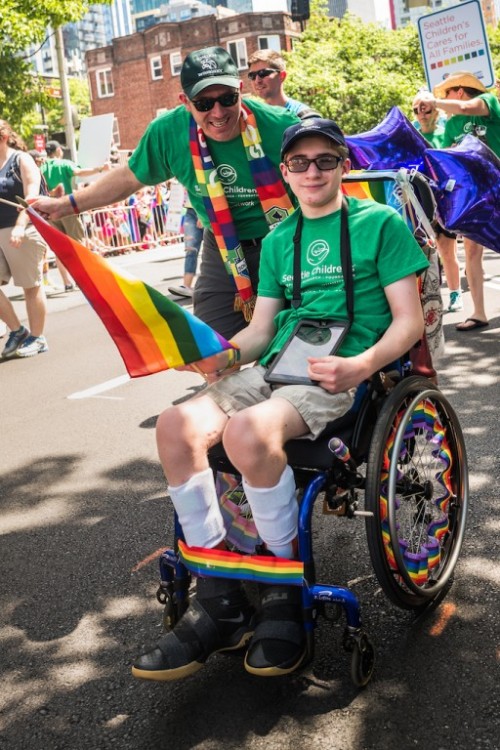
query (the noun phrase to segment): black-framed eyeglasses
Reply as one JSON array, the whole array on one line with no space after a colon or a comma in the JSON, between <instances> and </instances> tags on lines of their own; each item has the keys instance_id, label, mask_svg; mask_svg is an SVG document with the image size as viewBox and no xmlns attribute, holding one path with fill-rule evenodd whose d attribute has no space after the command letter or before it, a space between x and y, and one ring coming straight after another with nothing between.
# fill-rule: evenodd
<instances>
[{"instance_id":1,"label":"black-framed eyeglasses","mask_svg":"<svg viewBox=\"0 0 500 750\"><path fill-rule=\"evenodd\" d=\"M248 73L248 77L251 81L255 81L257 77L261 79L273 74L279 72L278 70L274 69L265 68L257 71L253 71Z\"/></svg>"},{"instance_id":2,"label":"black-framed eyeglasses","mask_svg":"<svg viewBox=\"0 0 500 750\"><path fill-rule=\"evenodd\" d=\"M191 101L195 108L199 112L207 112L213 109L216 103L219 103L221 106L226 108L234 106L238 102L240 91L235 91L218 96L220 97L202 98Z\"/></svg>"},{"instance_id":3,"label":"black-framed eyeglasses","mask_svg":"<svg viewBox=\"0 0 500 750\"><path fill-rule=\"evenodd\" d=\"M330 171L336 169L343 160L343 157L334 155L324 155L311 159L301 156L291 157L288 161L284 162L288 170L293 173L296 172L306 172L313 162L320 171Z\"/></svg>"}]
</instances>

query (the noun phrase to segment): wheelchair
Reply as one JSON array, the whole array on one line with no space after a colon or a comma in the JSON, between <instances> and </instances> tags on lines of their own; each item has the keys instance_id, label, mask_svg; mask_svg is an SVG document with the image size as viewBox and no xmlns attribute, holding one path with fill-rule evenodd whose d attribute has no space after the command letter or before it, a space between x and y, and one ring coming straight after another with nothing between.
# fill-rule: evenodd
<instances>
[{"instance_id":1,"label":"wheelchair","mask_svg":"<svg viewBox=\"0 0 500 750\"><path fill-rule=\"evenodd\" d=\"M286 560L252 554L257 537L238 480L231 490L229 508L223 516L236 531L227 535L234 548L226 551L187 547L177 517L174 522L174 545L160 556L160 585L156 596L164 608L164 625L172 628L188 607L191 576L201 575L264 583L284 583L301 588L308 663L313 659L315 629L327 606L332 604L346 616L342 647L351 654L351 679L358 688L368 684L374 671L375 648L362 622L358 597L346 586L326 584L317 580L312 531L313 510L321 497L325 514L333 518L364 521L370 560L381 588L393 605L419 613L440 602L450 588L465 533L469 493L467 459L463 435L457 415L446 397L430 379L414 374L409 360L403 360L358 386L352 409L329 424L315 441L293 439L285 447L300 496L298 528L298 560ZM209 451L209 461L214 473L237 474L220 444ZM246 536L247 546L240 543Z\"/></svg>"}]
</instances>

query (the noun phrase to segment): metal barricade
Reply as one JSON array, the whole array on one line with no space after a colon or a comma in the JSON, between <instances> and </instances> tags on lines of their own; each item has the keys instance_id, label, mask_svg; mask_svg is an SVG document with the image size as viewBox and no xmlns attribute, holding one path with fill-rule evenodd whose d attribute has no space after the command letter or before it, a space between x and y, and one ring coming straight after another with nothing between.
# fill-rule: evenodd
<instances>
[{"instance_id":1,"label":"metal barricade","mask_svg":"<svg viewBox=\"0 0 500 750\"><path fill-rule=\"evenodd\" d=\"M162 245L177 243L183 241L183 235L166 229L167 205L142 206L137 204L132 206L115 205L82 213L80 217L83 223L88 246L103 255L114 255L149 249Z\"/></svg>"}]
</instances>

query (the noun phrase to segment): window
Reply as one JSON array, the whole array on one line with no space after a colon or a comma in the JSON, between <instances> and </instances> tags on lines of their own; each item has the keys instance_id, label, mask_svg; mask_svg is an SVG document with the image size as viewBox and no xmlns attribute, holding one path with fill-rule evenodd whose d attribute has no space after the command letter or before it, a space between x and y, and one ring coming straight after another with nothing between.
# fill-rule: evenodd
<instances>
[{"instance_id":1,"label":"window","mask_svg":"<svg viewBox=\"0 0 500 750\"><path fill-rule=\"evenodd\" d=\"M269 49L277 52L281 52L280 39L279 35L269 35L265 36L258 36L258 46L259 50L265 50Z\"/></svg>"},{"instance_id":2,"label":"window","mask_svg":"<svg viewBox=\"0 0 500 750\"><path fill-rule=\"evenodd\" d=\"M170 63L172 76L180 75L180 71L182 66L182 57L180 52L170 53Z\"/></svg>"},{"instance_id":3,"label":"window","mask_svg":"<svg viewBox=\"0 0 500 750\"><path fill-rule=\"evenodd\" d=\"M151 74L152 80L158 80L163 78L162 65L162 61L161 56L150 57L150 62Z\"/></svg>"},{"instance_id":4,"label":"window","mask_svg":"<svg viewBox=\"0 0 500 750\"><path fill-rule=\"evenodd\" d=\"M98 97L101 98L110 97L114 95L113 81L112 76L112 72L111 68L107 68L96 71L96 78Z\"/></svg>"},{"instance_id":5,"label":"window","mask_svg":"<svg viewBox=\"0 0 500 750\"><path fill-rule=\"evenodd\" d=\"M246 39L240 39L228 43L228 51L231 56L235 62L239 71L248 67L248 60L246 44Z\"/></svg>"}]
</instances>

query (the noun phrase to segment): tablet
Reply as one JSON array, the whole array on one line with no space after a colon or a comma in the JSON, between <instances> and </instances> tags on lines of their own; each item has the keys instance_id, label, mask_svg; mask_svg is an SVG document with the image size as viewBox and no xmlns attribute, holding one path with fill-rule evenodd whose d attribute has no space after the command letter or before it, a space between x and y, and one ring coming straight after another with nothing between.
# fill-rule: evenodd
<instances>
[{"instance_id":1,"label":"tablet","mask_svg":"<svg viewBox=\"0 0 500 750\"><path fill-rule=\"evenodd\" d=\"M311 356L318 357L331 355L337 352L349 329L349 321L333 320L311 320L307 319L299 322L281 351L276 357L263 377L267 382L282 384L297 384L318 385L317 381L310 380L307 374L308 370L307 358Z\"/></svg>"}]
</instances>

